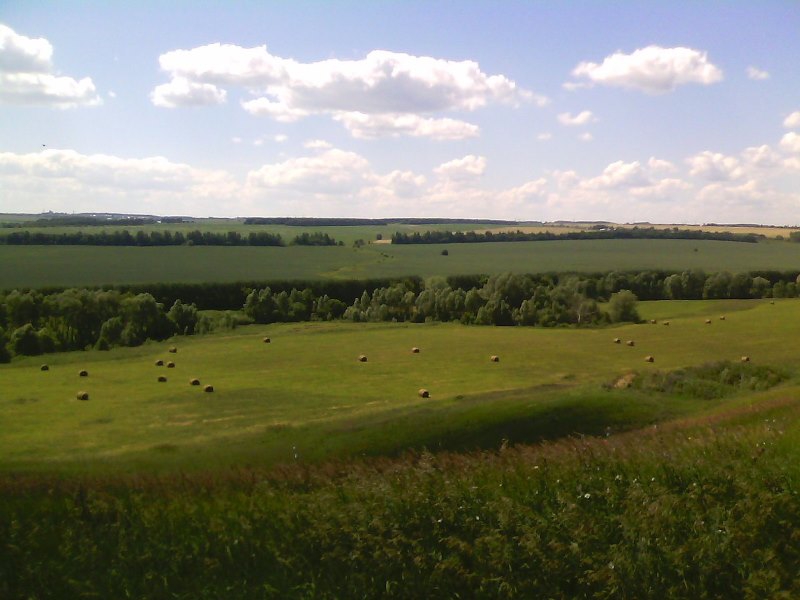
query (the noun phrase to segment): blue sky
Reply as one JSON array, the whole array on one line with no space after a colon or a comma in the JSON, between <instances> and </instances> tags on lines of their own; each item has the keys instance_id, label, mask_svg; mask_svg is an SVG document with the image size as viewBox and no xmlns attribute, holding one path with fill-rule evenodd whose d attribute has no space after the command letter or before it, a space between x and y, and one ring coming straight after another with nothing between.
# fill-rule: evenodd
<instances>
[{"instance_id":1,"label":"blue sky","mask_svg":"<svg viewBox=\"0 0 800 600\"><path fill-rule=\"evenodd\" d=\"M120 212L209 216L426 216L547 220L609 220L627 222L800 224L800 3L790 0L754 2L145 2L0 2L0 212Z\"/></svg>"}]
</instances>

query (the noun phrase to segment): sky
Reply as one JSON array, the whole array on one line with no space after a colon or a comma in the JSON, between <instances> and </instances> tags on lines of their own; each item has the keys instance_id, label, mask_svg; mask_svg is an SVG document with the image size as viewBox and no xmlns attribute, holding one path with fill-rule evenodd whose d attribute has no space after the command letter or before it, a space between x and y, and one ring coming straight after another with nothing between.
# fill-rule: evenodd
<instances>
[{"instance_id":1,"label":"sky","mask_svg":"<svg viewBox=\"0 0 800 600\"><path fill-rule=\"evenodd\" d=\"M795 226L800 222L800 2L796 0L726 1L362 1L164 2L0 0L0 212L117 212L139 214L209 216L428 217L676 223L752 223Z\"/></svg>"}]
</instances>

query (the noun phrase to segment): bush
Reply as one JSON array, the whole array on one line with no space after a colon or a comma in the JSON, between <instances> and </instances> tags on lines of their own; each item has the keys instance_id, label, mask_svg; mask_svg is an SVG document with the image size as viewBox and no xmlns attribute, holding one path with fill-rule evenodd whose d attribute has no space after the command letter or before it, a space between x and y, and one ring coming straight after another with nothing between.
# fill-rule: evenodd
<instances>
[{"instance_id":1,"label":"bush","mask_svg":"<svg viewBox=\"0 0 800 600\"><path fill-rule=\"evenodd\" d=\"M612 322L638 322L640 319L636 306L638 300L635 294L628 290L622 290L611 295L608 306L608 311L609 317Z\"/></svg>"}]
</instances>

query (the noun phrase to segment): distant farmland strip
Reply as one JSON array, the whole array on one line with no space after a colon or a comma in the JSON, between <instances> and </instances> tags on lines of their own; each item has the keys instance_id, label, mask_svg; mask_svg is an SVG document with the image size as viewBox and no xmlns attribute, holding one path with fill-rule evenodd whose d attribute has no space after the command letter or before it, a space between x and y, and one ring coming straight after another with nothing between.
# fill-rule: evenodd
<instances>
[{"instance_id":1,"label":"distant farmland strip","mask_svg":"<svg viewBox=\"0 0 800 600\"><path fill-rule=\"evenodd\" d=\"M396 232L392 237L392 244L486 243L491 242L527 242L573 240L643 239L673 239L708 240L756 243L764 237L752 233L742 234L727 232L666 228L627 228L619 227L594 230L567 232L563 233L510 231L496 232L487 231L483 233L472 231L432 231L408 233Z\"/></svg>"}]
</instances>

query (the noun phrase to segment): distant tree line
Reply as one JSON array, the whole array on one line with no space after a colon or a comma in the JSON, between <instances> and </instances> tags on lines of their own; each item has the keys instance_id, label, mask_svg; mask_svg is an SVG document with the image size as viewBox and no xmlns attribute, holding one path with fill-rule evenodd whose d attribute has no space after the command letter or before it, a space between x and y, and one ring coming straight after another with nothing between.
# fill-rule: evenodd
<instances>
[{"instance_id":1,"label":"distant tree line","mask_svg":"<svg viewBox=\"0 0 800 600\"><path fill-rule=\"evenodd\" d=\"M349 218L288 217L251 217L244 220L244 225L273 225L296 226L384 226L392 224L415 225L422 225L454 223L475 223L495 225L517 225L518 221L475 219L429 218L391 218L387 219Z\"/></svg>"},{"instance_id":2,"label":"distant tree line","mask_svg":"<svg viewBox=\"0 0 800 600\"><path fill-rule=\"evenodd\" d=\"M675 273L652 271L587 275L561 274L470 276L395 281L341 282L277 282L259 287L236 284L170 285L154 286L152 292L114 289L0 292L0 361L8 361L14 355L34 355L46 352L138 345L149 339L161 340L174 335L190 335L249 322L264 323L345 319L351 321L457 321L465 324L511 326L581 326L637 320L636 300L798 297L800 273L705 273L698 269ZM208 304L238 311L218 314L200 313L197 305L188 298L193 294ZM181 292L185 295L166 303L159 300Z\"/></svg>"},{"instance_id":3,"label":"distant tree line","mask_svg":"<svg viewBox=\"0 0 800 600\"><path fill-rule=\"evenodd\" d=\"M78 245L101 246L138 246L136 247L193 245L200 246L286 246L281 235L267 232L250 232L244 235L236 231L216 232L194 230L185 233L180 231L138 231L133 234L126 230L91 232L78 231L65 233L30 232L26 230L0 236L0 244L13 245ZM296 235L288 244L293 245L323 246L344 245L326 233L312 232Z\"/></svg>"},{"instance_id":4,"label":"distant tree line","mask_svg":"<svg viewBox=\"0 0 800 600\"><path fill-rule=\"evenodd\" d=\"M726 232L714 232L673 228L630 228L616 227L564 233L511 231L503 232L474 232L432 231L408 233L397 232L393 234L391 240L393 244L427 244L546 241L567 240L645 239L677 239L729 241L755 243L765 236L750 233L746 234Z\"/></svg>"}]
</instances>

